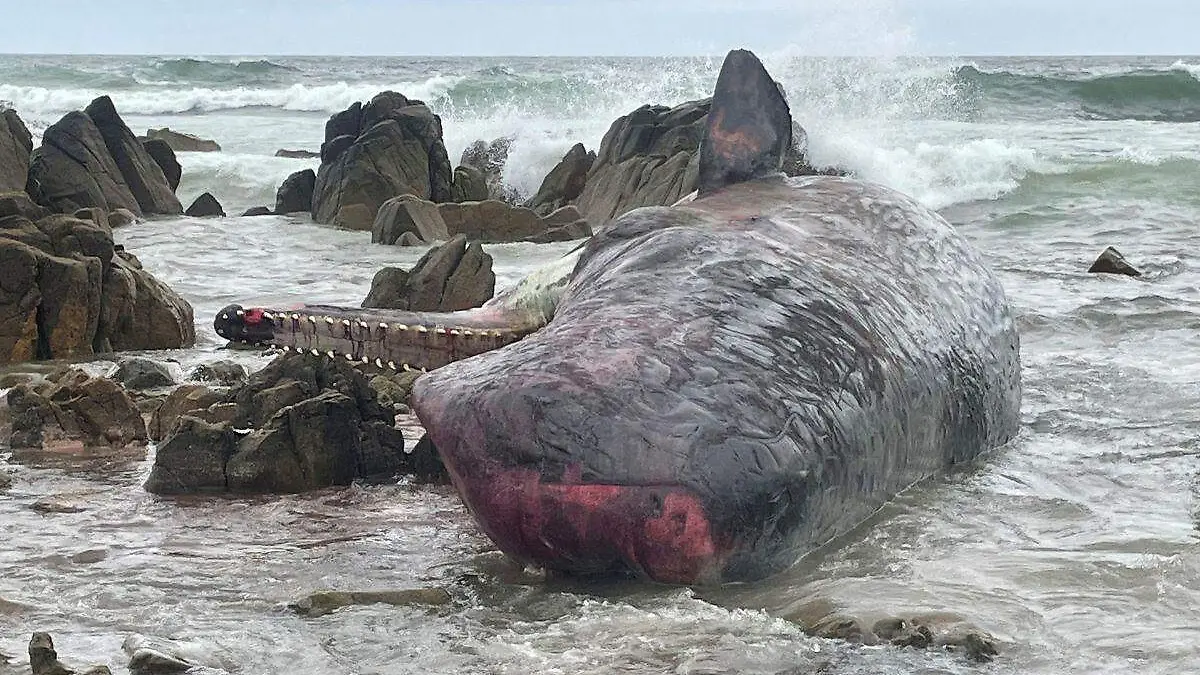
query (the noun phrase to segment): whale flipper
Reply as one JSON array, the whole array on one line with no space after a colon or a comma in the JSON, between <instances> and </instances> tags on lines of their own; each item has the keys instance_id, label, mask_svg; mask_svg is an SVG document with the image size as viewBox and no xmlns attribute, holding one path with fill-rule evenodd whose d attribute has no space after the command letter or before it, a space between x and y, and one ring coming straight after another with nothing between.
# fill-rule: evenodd
<instances>
[{"instance_id":1,"label":"whale flipper","mask_svg":"<svg viewBox=\"0 0 1200 675\"><path fill-rule=\"evenodd\" d=\"M707 126L700 148L698 192L701 197L726 186L781 171L783 156L792 143L792 120L787 102L778 84L772 79L756 56L748 50L733 50L727 55L717 79Z\"/></svg>"}]
</instances>

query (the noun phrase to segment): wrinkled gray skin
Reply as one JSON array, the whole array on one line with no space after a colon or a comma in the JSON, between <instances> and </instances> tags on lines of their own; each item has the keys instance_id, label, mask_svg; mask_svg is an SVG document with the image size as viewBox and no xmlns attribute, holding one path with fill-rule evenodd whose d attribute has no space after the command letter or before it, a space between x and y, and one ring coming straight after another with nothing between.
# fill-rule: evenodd
<instances>
[{"instance_id":1,"label":"wrinkled gray skin","mask_svg":"<svg viewBox=\"0 0 1200 675\"><path fill-rule=\"evenodd\" d=\"M941 217L891 189L849 179L772 177L725 187L685 207L637 209L614 221L587 244L550 324L513 345L440 368L417 380L411 403L445 460L468 507L501 548L521 560L582 573L628 568L660 581L698 583L760 578L787 567L805 553L852 528L910 484L1007 441L1017 432L1021 390L1017 336L1001 285L976 253ZM532 485L652 486L646 506L620 501L621 523L558 514L570 500L528 497ZM676 512L679 529L658 548L638 549L628 539L645 536L669 493L694 495L704 514ZM579 496L594 511L619 506Z\"/></svg>"}]
</instances>

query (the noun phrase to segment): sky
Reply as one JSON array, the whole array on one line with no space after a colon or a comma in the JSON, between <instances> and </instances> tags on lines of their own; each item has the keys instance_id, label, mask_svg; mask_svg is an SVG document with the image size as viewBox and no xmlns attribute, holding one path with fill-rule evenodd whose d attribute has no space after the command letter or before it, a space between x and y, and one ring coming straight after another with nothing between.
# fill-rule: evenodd
<instances>
[{"instance_id":1,"label":"sky","mask_svg":"<svg viewBox=\"0 0 1200 675\"><path fill-rule=\"evenodd\" d=\"M108 0L8 0L0 27L0 52L25 53L235 55L307 54L364 55L675 55L722 54L733 46L768 51L791 49L806 55L899 55L1200 54L1200 0Z\"/></svg>"}]
</instances>

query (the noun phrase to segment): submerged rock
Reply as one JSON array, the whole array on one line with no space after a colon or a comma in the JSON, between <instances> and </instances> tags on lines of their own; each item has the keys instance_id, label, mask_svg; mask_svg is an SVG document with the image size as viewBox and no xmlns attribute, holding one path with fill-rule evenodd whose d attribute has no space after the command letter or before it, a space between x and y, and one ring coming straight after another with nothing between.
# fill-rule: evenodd
<instances>
[{"instance_id":1,"label":"submerged rock","mask_svg":"<svg viewBox=\"0 0 1200 675\"><path fill-rule=\"evenodd\" d=\"M591 236L592 230L574 206L567 206L544 217L530 209L495 200L472 202L434 204L411 195L401 195L386 202L379 210L372 227L372 242L390 245L401 243L401 239L410 234L425 242L444 241L458 235L464 235L468 240L486 243L507 243L520 242L545 243L555 241L565 241Z\"/></svg>"},{"instance_id":2,"label":"submerged rock","mask_svg":"<svg viewBox=\"0 0 1200 675\"><path fill-rule=\"evenodd\" d=\"M320 617L343 607L382 604L397 606L428 605L433 606L444 606L451 602L451 595L444 588L427 588L387 591L327 591L314 593L288 606L299 615L311 617Z\"/></svg>"},{"instance_id":3,"label":"submerged rock","mask_svg":"<svg viewBox=\"0 0 1200 675\"><path fill-rule=\"evenodd\" d=\"M226 215L224 209L216 198L210 192L205 192L198 197L188 208L184 214L190 217L223 217Z\"/></svg>"},{"instance_id":4,"label":"submerged rock","mask_svg":"<svg viewBox=\"0 0 1200 675\"><path fill-rule=\"evenodd\" d=\"M284 158L303 159L318 158L321 156L319 152L301 149L297 150L287 149L278 149L274 156Z\"/></svg>"},{"instance_id":5,"label":"submerged rock","mask_svg":"<svg viewBox=\"0 0 1200 675\"><path fill-rule=\"evenodd\" d=\"M274 212L280 215L297 212L311 212L313 205L313 197L316 181L316 173L311 169L307 169L290 174L280 186L277 191Z\"/></svg>"},{"instance_id":6,"label":"submerged rock","mask_svg":"<svg viewBox=\"0 0 1200 675\"><path fill-rule=\"evenodd\" d=\"M10 445L13 449L42 448L47 444L65 440L79 441L85 447L105 447L120 448L135 444L144 444L147 439L146 425L135 403L125 390L111 380L93 377L80 370L71 370L37 388L26 383L13 388L7 394L7 402L10 409L12 429Z\"/></svg>"},{"instance_id":7,"label":"submerged rock","mask_svg":"<svg viewBox=\"0 0 1200 675\"><path fill-rule=\"evenodd\" d=\"M152 414L148 427L148 434L151 440L158 442L168 437L183 416L208 408L224 401L224 395L197 384L187 384L177 388L158 405Z\"/></svg>"},{"instance_id":8,"label":"submerged rock","mask_svg":"<svg viewBox=\"0 0 1200 675\"><path fill-rule=\"evenodd\" d=\"M122 360L111 377L128 389L139 390L167 387L176 384L169 369L165 365L144 357L135 357Z\"/></svg>"},{"instance_id":9,"label":"submerged rock","mask_svg":"<svg viewBox=\"0 0 1200 675\"><path fill-rule=\"evenodd\" d=\"M228 360L220 360L214 362L199 365L190 372L187 379L198 381L211 382L219 386L234 386L245 383L248 376L245 367L238 363Z\"/></svg>"},{"instance_id":10,"label":"submerged rock","mask_svg":"<svg viewBox=\"0 0 1200 675\"><path fill-rule=\"evenodd\" d=\"M169 128L149 129L144 139L165 142L175 152L216 152L221 150L221 146L216 141L201 138L191 134L174 131Z\"/></svg>"},{"instance_id":11,"label":"submerged rock","mask_svg":"<svg viewBox=\"0 0 1200 675\"><path fill-rule=\"evenodd\" d=\"M1088 270L1089 273L1097 273L1116 274L1136 277L1141 276L1141 272L1129 263L1116 248L1109 245L1100 255Z\"/></svg>"},{"instance_id":12,"label":"submerged rock","mask_svg":"<svg viewBox=\"0 0 1200 675\"><path fill-rule=\"evenodd\" d=\"M263 206L256 206L248 209L242 213L242 217L254 217L275 215L271 208Z\"/></svg>"}]
</instances>

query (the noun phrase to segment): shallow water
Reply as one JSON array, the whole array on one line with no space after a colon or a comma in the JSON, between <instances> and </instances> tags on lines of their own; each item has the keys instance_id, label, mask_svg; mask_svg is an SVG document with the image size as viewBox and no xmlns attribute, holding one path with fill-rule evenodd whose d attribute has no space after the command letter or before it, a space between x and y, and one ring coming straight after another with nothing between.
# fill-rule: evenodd
<instances>
[{"instance_id":1,"label":"shallow water","mask_svg":"<svg viewBox=\"0 0 1200 675\"><path fill-rule=\"evenodd\" d=\"M151 460L141 455L74 462L43 458L9 462L16 482L0 504L0 650L21 655L32 630L49 630L68 663L106 662L123 673L122 639L133 633L179 640L202 662L231 672L630 673L810 672L855 673L1180 673L1200 668L1196 607L1200 606L1199 484L1200 410L1200 200L1200 125L1133 120L1093 120L1023 101L1010 111L954 118L919 106L874 117L854 111L805 121L816 158L842 163L938 207L996 266L1020 318L1025 385L1022 434L972 467L912 489L860 529L784 574L757 584L693 591L634 584L588 585L546 581L506 563L477 530L449 489L396 483L262 499L164 499L140 490ZM267 361L256 352L225 352L209 325L217 309L230 302L278 305L303 301L358 304L381 265L410 266L423 251L370 245L368 234L342 232L283 217L148 221L117 232L119 241L196 306L199 345L167 354L181 375L199 362L231 357L257 368ZM973 666L956 654L857 646L808 638L789 620L814 598L860 613L957 612L1000 638L1002 655L991 665ZM448 607L356 607L318 618L299 618L285 604L315 590L445 586L454 600ZM274 138L223 156L192 160L200 175L230 176L246 157L255 157L246 206L295 163L262 156L278 144ZM572 248L561 244L490 246L502 286ZM1139 279L1089 276L1083 270L1111 243L1148 274ZM38 514L29 505L54 494L85 509L80 513ZM1078 65L1002 65L1081 73ZM843 110L848 103L816 101L804 110ZM318 135L324 112L305 122ZM215 130L224 121L197 115ZM278 177L261 168L278 161ZM1121 69L1105 61L1092 70Z\"/></svg>"}]
</instances>

